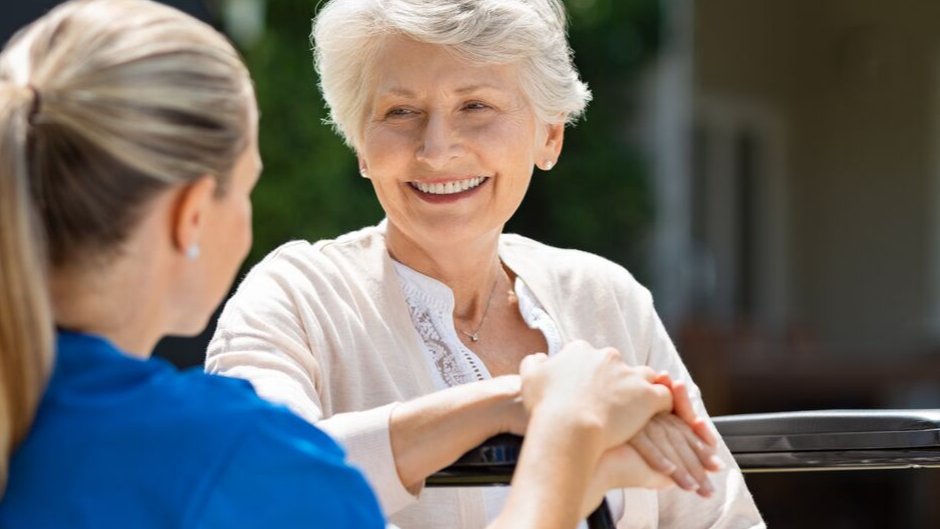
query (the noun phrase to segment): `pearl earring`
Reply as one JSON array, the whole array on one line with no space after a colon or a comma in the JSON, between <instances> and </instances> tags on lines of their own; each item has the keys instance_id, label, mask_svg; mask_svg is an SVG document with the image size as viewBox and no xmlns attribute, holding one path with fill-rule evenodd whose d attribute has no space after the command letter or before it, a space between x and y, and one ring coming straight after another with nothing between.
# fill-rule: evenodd
<instances>
[{"instance_id":1,"label":"pearl earring","mask_svg":"<svg viewBox=\"0 0 940 529\"><path fill-rule=\"evenodd\" d=\"M187 259L191 261L198 259L201 253L201 249L198 243L192 243L186 250L185 254Z\"/></svg>"},{"instance_id":2,"label":"pearl earring","mask_svg":"<svg viewBox=\"0 0 940 529\"><path fill-rule=\"evenodd\" d=\"M555 161L550 160L546 160L543 165L544 165L544 169L543 170L547 171L551 170L554 166Z\"/></svg>"},{"instance_id":3,"label":"pearl earring","mask_svg":"<svg viewBox=\"0 0 940 529\"><path fill-rule=\"evenodd\" d=\"M360 171L359 171L362 178L369 179L368 173L367 172L364 168L360 168Z\"/></svg>"}]
</instances>

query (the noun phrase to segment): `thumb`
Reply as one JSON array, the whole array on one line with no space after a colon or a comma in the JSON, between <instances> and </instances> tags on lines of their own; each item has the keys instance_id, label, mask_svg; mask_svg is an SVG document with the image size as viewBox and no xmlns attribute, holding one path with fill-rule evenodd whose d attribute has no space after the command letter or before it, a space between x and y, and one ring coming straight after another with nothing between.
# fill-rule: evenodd
<instances>
[{"instance_id":1,"label":"thumb","mask_svg":"<svg viewBox=\"0 0 940 529\"><path fill-rule=\"evenodd\" d=\"M528 373L536 369L547 361L548 357L545 353L534 353L524 357L520 365L520 375L524 377Z\"/></svg>"}]
</instances>

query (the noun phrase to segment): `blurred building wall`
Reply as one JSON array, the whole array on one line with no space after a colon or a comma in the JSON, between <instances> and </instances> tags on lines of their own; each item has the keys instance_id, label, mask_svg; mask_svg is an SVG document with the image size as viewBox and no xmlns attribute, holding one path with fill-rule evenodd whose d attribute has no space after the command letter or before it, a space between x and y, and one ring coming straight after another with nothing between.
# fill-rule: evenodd
<instances>
[{"instance_id":1,"label":"blurred building wall","mask_svg":"<svg viewBox=\"0 0 940 529\"><path fill-rule=\"evenodd\" d=\"M687 134L691 137L687 178L689 215L687 308L671 329L712 414L824 408L940 407L940 156L940 2L859 0L705 0L695 2L692 29L692 114ZM921 471L747 476L749 486L772 527L827 527L880 528L938 527L940 508L933 500L940 478L936 470Z\"/></svg>"},{"instance_id":2,"label":"blurred building wall","mask_svg":"<svg viewBox=\"0 0 940 529\"><path fill-rule=\"evenodd\" d=\"M940 148L930 110L935 98L940 3L909 1L887 3L874 0L780 0L774 1L714 0L696 3L694 32L695 154L692 204L697 262L698 311L726 325L743 319L774 332L795 327L819 340L834 355L920 354L933 343L932 320L937 294L930 294L938 264L935 254L936 163L931 154Z\"/></svg>"}]
</instances>

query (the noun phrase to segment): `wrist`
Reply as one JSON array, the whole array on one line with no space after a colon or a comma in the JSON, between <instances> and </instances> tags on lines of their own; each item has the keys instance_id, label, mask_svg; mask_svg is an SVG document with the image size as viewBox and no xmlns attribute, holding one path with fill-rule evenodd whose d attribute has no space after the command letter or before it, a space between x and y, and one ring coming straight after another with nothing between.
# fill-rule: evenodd
<instances>
[{"instance_id":1,"label":"wrist","mask_svg":"<svg viewBox=\"0 0 940 529\"><path fill-rule=\"evenodd\" d=\"M489 437L504 433L515 433L521 435L526 431L527 415L522 404L521 395L521 385L519 377L514 375L495 377L488 381L487 398L492 409L495 420L488 421L489 429Z\"/></svg>"},{"instance_id":2,"label":"wrist","mask_svg":"<svg viewBox=\"0 0 940 529\"><path fill-rule=\"evenodd\" d=\"M585 451L583 453L595 462L607 448L607 433L604 420L589 411L581 410L573 410L552 406L548 403L544 403L532 410L527 435L552 435L562 437Z\"/></svg>"}]
</instances>

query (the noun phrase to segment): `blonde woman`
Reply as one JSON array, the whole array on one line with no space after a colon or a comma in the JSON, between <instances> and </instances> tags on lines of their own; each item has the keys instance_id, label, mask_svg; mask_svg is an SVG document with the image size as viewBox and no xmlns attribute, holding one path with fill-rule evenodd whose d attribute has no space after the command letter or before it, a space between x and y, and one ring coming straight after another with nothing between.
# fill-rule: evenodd
<instances>
[{"instance_id":1,"label":"blonde woman","mask_svg":"<svg viewBox=\"0 0 940 529\"><path fill-rule=\"evenodd\" d=\"M628 364L650 367L689 383L698 416L706 417L704 405L656 313L649 292L621 267L595 255L552 247L502 231L524 198L536 166L547 171L561 161L565 126L580 117L591 95L574 67L566 36L566 17L561 0L331 0L321 8L312 30L319 82L336 128L353 150L363 177L370 179L387 220L330 241L287 243L251 271L225 308L207 354L207 370L249 379L262 396L286 405L338 438L368 476L392 521L410 529L481 528L498 514L508 493L505 489L421 490L425 479L489 436L502 432L529 433L526 414L518 402L517 377L522 361L536 352L556 353L573 339L616 348ZM666 413L655 418L629 443L650 465L680 487L660 491L637 488L613 491L608 497L622 528L760 527L763 523L733 459L723 445L707 453L697 451L691 429Z\"/></svg>"},{"instance_id":2,"label":"blonde woman","mask_svg":"<svg viewBox=\"0 0 940 529\"><path fill-rule=\"evenodd\" d=\"M251 242L249 194L261 171L256 138L258 115L248 72L230 44L209 27L171 8L143 0L75 0L61 5L17 35L0 55L0 436L1 527L5 529L330 528L368 529L386 526L380 507L360 472L346 464L342 450L321 431L282 408L263 403L245 382L195 372L181 373L149 354L163 335L198 333L228 288ZM611 485L663 486L663 480L622 444L655 414L673 406L669 381L622 363L617 353L575 344L555 359L534 358L524 367L522 398L533 419L517 477L518 491L493 528L571 528ZM674 393L680 410L690 407L681 387ZM578 500L550 505L560 495Z\"/></svg>"}]
</instances>

